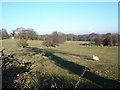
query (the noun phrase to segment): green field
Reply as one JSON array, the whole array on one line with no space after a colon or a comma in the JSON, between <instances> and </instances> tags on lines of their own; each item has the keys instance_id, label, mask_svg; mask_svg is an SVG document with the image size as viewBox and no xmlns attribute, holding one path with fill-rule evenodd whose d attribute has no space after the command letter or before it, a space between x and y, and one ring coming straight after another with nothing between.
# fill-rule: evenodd
<instances>
[{"instance_id":1,"label":"green field","mask_svg":"<svg viewBox=\"0 0 120 90\"><path fill-rule=\"evenodd\" d=\"M69 41L62 44L55 48L51 47L46 47L42 45L42 41L33 40L28 41L29 45L27 48L22 49L17 47L16 42L18 40L13 40L7 39L9 40L3 40L2 43L2 48L5 48L5 54L12 53L14 54L15 58L16 58L21 62L25 62L29 61L32 62L36 62L32 65L31 70L32 73L38 72L33 76L33 80L30 75L26 73L22 74L26 77L26 82L25 86L26 88L30 87L31 88L33 87L38 89L39 88L50 88L51 86L52 79L54 78L54 82L55 82L58 88L65 88L67 87L74 88L84 70L85 66L87 69L85 73L78 84L77 87L82 88L101 88L116 87L120 87L120 84L116 81L118 78L118 47L112 47L92 46L82 46L79 44L83 43L87 43L85 42L73 41ZM4 80L3 87L12 87L13 82L13 78L18 74L20 69L18 68L21 67L16 65L12 66L12 65L7 68L6 76L3 76ZM99 61L93 61L92 56L93 55L97 55L100 59ZM41 49L43 53L44 51L44 56L40 56L39 52ZM46 56L45 57L45 58L42 57Z\"/></svg>"}]
</instances>

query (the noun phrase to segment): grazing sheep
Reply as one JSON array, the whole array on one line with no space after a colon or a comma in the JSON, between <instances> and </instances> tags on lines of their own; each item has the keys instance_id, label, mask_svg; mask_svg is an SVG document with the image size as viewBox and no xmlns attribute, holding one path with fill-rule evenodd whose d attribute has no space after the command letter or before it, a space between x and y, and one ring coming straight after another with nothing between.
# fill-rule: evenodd
<instances>
[{"instance_id":1,"label":"grazing sheep","mask_svg":"<svg viewBox=\"0 0 120 90\"><path fill-rule=\"evenodd\" d=\"M98 61L99 61L99 57L94 55L93 56L93 60Z\"/></svg>"}]
</instances>

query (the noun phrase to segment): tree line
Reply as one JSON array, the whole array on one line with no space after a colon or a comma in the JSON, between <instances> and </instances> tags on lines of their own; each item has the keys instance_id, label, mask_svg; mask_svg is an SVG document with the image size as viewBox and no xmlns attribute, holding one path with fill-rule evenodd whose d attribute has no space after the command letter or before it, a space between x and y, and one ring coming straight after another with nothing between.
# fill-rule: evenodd
<instances>
[{"instance_id":1,"label":"tree line","mask_svg":"<svg viewBox=\"0 0 120 90\"><path fill-rule=\"evenodd\" d=\"M52 46L53 47L60 46L58 45L66 41L85 41L94 42L94 45L101 46L117 46L119 45L120 35L120 34L114 33L99 34L95 33L86 34L82 35L68 34L63 34L65 33L55 31L51 34L40 35L36 33L34 29L30 28L26 29L21 27L22 28L17 28L10 33L8 33L6 29L0 29L0 38L5 39L7 39L13 37L19 39L18 44L18 46L26 47L28 44L27 45L27 40L40 40L44 41L43 44L48 47Z\"/></svg>"},{"instance_id":2,"label":"tree line","mask_svg":"<svg viewBox=\"0 0 120 90\"><path fill-rule=\"evenodd\" d=\"M118 46L119 43L118 43L120 39L120 35L116 33L110 33L102 34L92 33L90 34L79 35L69 34L67 36L67 40L78 41L85 41L96 42L94 44L98 46L102 46L100 45L107 46Z\"/></svg>"}]
</instances>

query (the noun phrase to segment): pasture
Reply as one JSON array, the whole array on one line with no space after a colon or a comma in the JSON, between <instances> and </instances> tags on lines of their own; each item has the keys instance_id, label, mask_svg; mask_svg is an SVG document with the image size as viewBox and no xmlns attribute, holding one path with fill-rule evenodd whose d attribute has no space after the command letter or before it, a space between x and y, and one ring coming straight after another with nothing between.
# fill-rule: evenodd
<instances>
[{"instance_id":1,"label":"pasture","mask_svg":"<svg viewBox=\"0 0 120 90\"><path fill-rule=\"evenodd\" d=\"M110 88L119 87L120 89L120 83L117 82L118 76L118 47L112 46L112 47L92 46L83 46L79 45L82 43L86 43L87 42L83 42L75 41L77 42L72 41L68 41L62 44L55 48L51 47L46 47L42 45L42 41L32 40L28 40L29 46L26 48L18 48L16 44L17 39L13 40L7 39L6 40L2 40L2 48L5 48L5 54L12 53L16 59L17 58L20 62L25 62L29 61L34 63L31 67L31 72L33 79L29 74L25 73L21 74L25 77L26 81L24 85L25 88L38 88L36 89L45 88L50 88L53 81L55 82L58 88L74 88L77 82L79 81L78 85L76 86L79 88L107 88L112 87ZM10 65L7 69L3 77L3 87L13 87L13 81L15 76L20 73L18 72L21 70L19 65ZM92 55L96 55L101 59L98 61L93 61L92 56ZM39 51L43 51L43 56L39 55ZM86 67L86 71L82 77L81 76L84 71ZM45 58L42 57L45 56Z\"/></svg>"}]
</instances>

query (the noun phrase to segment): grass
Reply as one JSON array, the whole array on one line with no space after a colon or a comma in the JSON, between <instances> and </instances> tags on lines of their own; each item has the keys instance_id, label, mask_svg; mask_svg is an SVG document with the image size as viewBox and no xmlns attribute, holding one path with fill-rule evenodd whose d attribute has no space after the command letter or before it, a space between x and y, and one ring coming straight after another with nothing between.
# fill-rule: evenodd
<instances>
[{"instance_id":1,"label":"grass","mask_svg":"<svg viewBox=\"0 0 120 90\"><path fill-rule=\"evenodd\" d=\"M58 55L61 55L62 58L63 56L74 62L78 63L82 65L86 65L88 67L93 69L91 70L102 72L101 74L104 76L107 76L109 78L115 78L113 79L117 78L118 61L118 47L95 47L97 46L87 47L79 46L79 44L74 44L76 45L71 45L70 48L64 45L61 45L61 47L58 47L58 50L62 52L66 52L66 53L75 55L79 57L81 58L79 58L71 57L67 55L62 54L62 55L60 54ZM92 55L96 55L99 56L100 60L101 61L95 62L94 62L90 59L92 59Z\"/></svg>"},{"instance_id":2,"label":"grass","mask_svg":"<svg viewBox=\"0 0 120 90\"><path fill-rule=\"evenodd\" d=\"M18 40L13 40L7 39L9 40L3 40L2 43L3 48L7 49L5 51L6 54L11 52L14 53L15 58L19 58L17 59L21 62L25 62L29 61L31 62L35 61L35 64L30 68L32 68L31 71L33 73L38 72L40 73L36 73L33 78L34 78L37 83L36 83L32 80L30 75L24 74L27 78L26 87L31 87L42 88L46 87L50 88L52 78L54 78L56 83L59 88L62 87L70 87L74 88L80 76L84 70L85 67L88 68L88 69L80 80L80 82L78 85L78 87L82 88L89 87L89 88L96 87L102 88L109 87L118 87L120 84L117 83L113 80L117 80L118 76L118 69L118 47L108 47L88 46L80 46L81 43L85 43L83 42L66 42L62 44L56 48L52 48L50 47L48 48L42 45L42 41L33 40L29 40L28 42L29 44L28 48L22 49L17 47L16 42ZM15 77L18 72L16 71L20 69L12 69L8 68L8 71L13 73L7 73L6 76L9 75L11 75L11 77ZM51 57L47 59L43 59L38 53L39 50L43 50L46 57ZM11 85L12 81L7 78L7 80L8 81L4 82L4 87L11 87ZM92 59L92 55L96 55L99 56L100 60L101 61L93 61Z\"/></svg>"}]
</instances>

